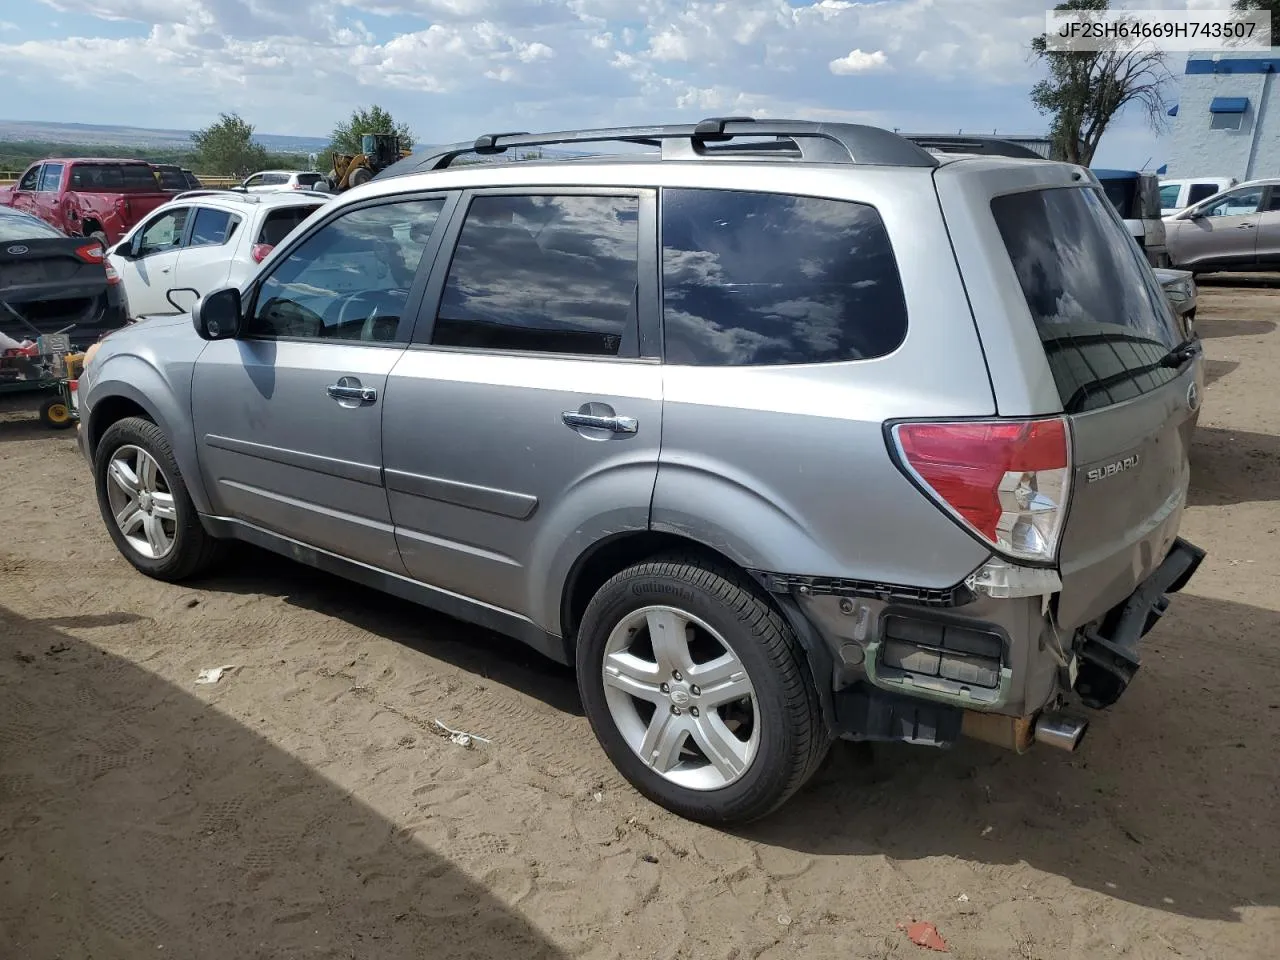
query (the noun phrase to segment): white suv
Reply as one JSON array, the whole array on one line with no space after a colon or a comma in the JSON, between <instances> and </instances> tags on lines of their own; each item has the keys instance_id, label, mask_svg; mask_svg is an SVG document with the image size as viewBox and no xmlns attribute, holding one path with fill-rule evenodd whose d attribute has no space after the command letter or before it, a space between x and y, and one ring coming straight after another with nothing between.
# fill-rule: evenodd
<instances>
[{"instance_id":1,"label":"white suv","mask_svg":"<svg viewBox=\"0 0 1280 960\"><path fill-rule=\"evenodd\" d=\"M283 170L268 170L254 173L244 180L237 188L252 193L265 193L289 190L297 191L310 190L317 184L325 180L324 175L316 172Z\"/></svg>"},{"instance_id":2,"label":"white suv","mask_svg":"<svg viewBox=\"0 0 1280 960\"><path fill-rule=\"evenodd\" d=\"M250 277L269 251L330 198L322 193L247 194L230 191L195 191L181 194L139 223L108 254L108 261L121 278L131 318L180 312L179 307L168 299L167 292L181 288L188 292L173 295L175 303L189 309L199 295L226 286L239 286Z\"/></svg>"}]
</instances>

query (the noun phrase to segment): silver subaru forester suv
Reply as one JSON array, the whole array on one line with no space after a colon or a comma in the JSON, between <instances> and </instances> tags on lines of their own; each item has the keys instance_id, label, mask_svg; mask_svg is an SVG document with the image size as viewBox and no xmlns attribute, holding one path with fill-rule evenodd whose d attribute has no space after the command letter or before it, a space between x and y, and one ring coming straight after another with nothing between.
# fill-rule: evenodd
<instances>
[{"instance_id":1,"label":"silver subaru forester suv","mask_svg":"<svg viewBox=\"0 0 1280 960\"><path fill-rule=\"evenodd\" d=\"M517 638L576 670L585 711L608 756L641 793L687 818L723 822L756 818L778 807L814 773L834 738L947 746L966 734L1022 752L1036 742L1075 750L1092 710L1115 703L1139 667L1139 644L1204 556L1177 535L1189 481L1188 449L1204 381L1197 342L1180 338L1159 284L1088 170L1071 165L1003 157L939 155L885 130L859 126L727 118L686 125L488 137L404 161L322 209L272 253L246 287L208 293L187 317L149 320L107 338L81 378L81 443L92 467L105 525L124 556L145 575L176 581L206 571L228 539L247 542ZM559 158L497 163L528 146L560 151Z\"/></svg>"}]
</instances>

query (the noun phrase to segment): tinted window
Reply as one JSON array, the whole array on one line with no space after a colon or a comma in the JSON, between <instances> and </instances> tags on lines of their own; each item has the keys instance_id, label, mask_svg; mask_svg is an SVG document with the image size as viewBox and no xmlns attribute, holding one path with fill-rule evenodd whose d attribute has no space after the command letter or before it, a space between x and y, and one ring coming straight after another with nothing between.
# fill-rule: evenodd
<instances>
[{"instance_id":1,"label":"tinted window","mask_svg":"<svg viewBox=\"0 0 1280 960\"><path fill-rule=\"evenodd\" d=\"M1141 219L1142 213L1138 200L1138 183L1137 178L1131 179L1109 179L1100 181L1106 197L1123 219Z\"/></svg>"},{"instance_id":2,"label":"tinted window","mask_svg":"<svg viewBox=\"0 0 1280 960\"><path fill-rule=\"evenodd\" d=\"M320 181L321 175L317 173L306 173L297 175L297 183L303 186L308 187L312 186Z\"/></svg>"},{"instance_id":3,"label":"tinted window","mask_svg":"<svg viewBox=\"0 0 1280 960\"><path fill-rule=\"evenodd\" d=\"M45 238L51 239L64 237L62 233L34 217L12 211L0 209L0 242Z\"/></svg>"},{"instance_id":4,"label":"tinted window","mask_svg":"<svg viewBox=\"0 0 1280 960\"><path fill-rule=\"evenodd\" d=\"M1177 206L1178 197L1181 185L1175 184L1161 186L1160 191L1160 202L1163 209L1173 208Z\"/></svg>"},{"instance_id":5,"label":"tinted window","mask_svg":"<svg viewBox=\"0 0 1280 960\"><path fill-rule=\"evenodd\" d=\"M60 163L49 163L44 166L41 176L39 190L43 192L57 192L60 188L64 165Z\"/></svg>"},{"instance_id":6,"label":"tinted window","mask_svg":"<svg viewBox=\"0 0 1280 960\"><path fill-rule=\"evenodd\" d=\"M289 178L288 174L276 173L264 174L261 181L263 185L276 185L288 183Z\"/></svg>"},{"instance_id":7,"label":"tinted window","mask_svg":"<svg viewBox=\"0 0 1280 960\"><path fill-rule=\"evenodd\" d=\"M394 341L422 253L436 225L444 200L433 199L398 202L353 210L328 223L287 254L260 286L249 328L250 335L264 338L297 337L376 342Z\"/></svg>"},{"instance_id":8,"label":"tinted window","mask_svg":"<svg viewBox=\"0 0 1280 960\"><path fill-rule=\"evenodd\" d=\"M717 366L815 363L875 358L893 351L905 337L907 321L904 296L888 235L877 210L865 204L781 195L729 191L669 189L662 193L662 240L665 358L670 363Z\"/></svg>"},{"instance_id":9,"label":"tinted window","mask_svg":"<svg viewBox=\"0 0 1280 960\"><path fill-rule=\"evenodd\" d=\"M1096 191L1088 188L1056 188L998 197L992 201L992 210L1043 345L1065 410L1073 413L1127 400L1178 376L1175 370L1160 368L1159 361L1176 341L1172 315L1162 290L1118 218Z\"/></svg>"},{"instance_id":10,"label":"tinted window","mask_svg":"<svg viewBox=\"0 0 1280 960\"><path fill-rule=\"evenodd\" d=\"M633 196L482 196L472 201L454 253L433 334L433 343L450 346L608 356L636 355L639 201Z\"/></svg>"},{"instance_id":11,"label":"tinted window","mask_svg":"<svg viewBox=\"0 0 1280 960\"><path fill-rule=\"evenodd\" d=\"M160 184L163 189L170 190L182 190L187 188L187 183L185 175L178 168L158 168Z\"/></svg>"},{"instance_id":12,"label":"tinted window","mask_svg":"<svg viewBox=\"0 0 1280 960\"><path fill-rule=\"evenodd\" d=\"M1260 186L1234 191L1224 195L1221 199L1200 211L1203 216L1210 217L1235 216L1243 216L1257 213L1261 203L1263 190Z\"/></svg>"},{"instance_id":13,"label":"tinted window","mask_svg":"<svg viewBox=\"0 0 1280 960\"><path fill-rule=\"evenodd\" d=\"M1190 184L1187 201L1188 205L1197 203L1210 197L1220 191L1216 184L1202 183Z\"/></svg>"},{"instance_id":14,"label":"tinted window","mask_svg":"<svg viewBox=\"0 0 1280 960\"><path fill-rule=\"evenodd\" d=\"M18 190L29 191L34 191L38 186L41 168L40 166L36 166L27 171L23 176L18 186Z\"/></svg>"},{"instance_id":15,"label":"tinted window","mask_svg":"<svg viewBox=\"0 0 1280 960\"><path fill-rule=\"evenodd\" d=\"M197 210L188 246L221 245L230 237L233 215L225 211L200 206Z\"/></svg>"},{"instance_id":16,"label":"tinted window","mask_svg":"<svg viewBox=\"0 0 1280 960\"><path fill-rule=\"evenodd\" d=\"M142 256L174 250L180 246L190 208L178 208L166 212L150 222L144 229L141 235L138 255Z\"/></svg>"},{"instance_id":17,"label":"tinted window","mask_svg":"<svg viewBox=\"0 0 1280 960\"><path fill-rule=\"evenodd\" d=\"M255 242L272 246L278 245L291 232L316 210L318 205L308 204L274 209L268 213L262 224Z\"/></svg>"},{"instance_id":18,"label":"tinted window","mask_svg":"<svg viewBox=\"0 0 1280 960\"><path fill-rule=\"evenodd\" d=\"M158 185L151 167L144 164L76 164L72 171L71 188L88 192L96 191L109 192L154 192L158 190Z\"/></svg>"}]
</instances>

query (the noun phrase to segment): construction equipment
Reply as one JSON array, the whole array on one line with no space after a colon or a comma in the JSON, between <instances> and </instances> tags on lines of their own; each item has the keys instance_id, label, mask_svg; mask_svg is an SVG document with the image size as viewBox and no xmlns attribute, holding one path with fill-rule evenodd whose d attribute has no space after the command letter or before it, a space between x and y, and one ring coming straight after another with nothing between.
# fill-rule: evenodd
<instances>
[{"instance_id":1,"label":"construction equipment","mask_svg":"<svg viewBox=\"0 0 1280 960\"><path fill-rule=\"evenodd\" d=\"M64 332L41 336L28 348L7 350L0 353L0 394L27 392L45 392L57 394L43 401L39 412L41 421L53 430L72 427L76 419L64 388L67 381L77 379L83 367L83 354L73 349L68 335Z\"/></svg>"},{"instance_id":2,"label":"construction equipment","mask_svg":"<svg viewBox=\"0 0 1280 960\"><path fill-rule=\"evenodd\" d=\"M328 177L329 186L332 192L339 193L371 180L375 175L401 159L411 155L411 151L401 147L399 136L393 134L364 134L361 138L361 153L353 155L333 153L333 168Z\"/></svg>"}]
</instances>

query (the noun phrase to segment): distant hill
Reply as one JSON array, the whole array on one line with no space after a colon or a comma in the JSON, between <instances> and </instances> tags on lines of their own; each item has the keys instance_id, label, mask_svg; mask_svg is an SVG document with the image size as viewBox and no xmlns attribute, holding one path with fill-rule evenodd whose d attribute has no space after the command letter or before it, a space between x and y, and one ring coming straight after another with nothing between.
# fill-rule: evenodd
<instances>
[{"instance_id":1,"label":"distant hill","mask_svg":"<svg viewBox=\"0 0 1280 960\"><path fill-rule=\"evenodd\" d=\"M81 145L92 144L117 147L133 147L152 150L186 150L191 148L190 131L106 125L28 121L0 120L0 140L33 141ZM305 154L322 151L328 147L328 138L266 134L256 134L254 140L271 152Z\"/></svg>"}]
</instances>

